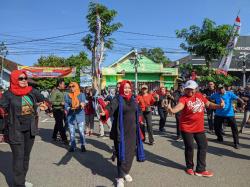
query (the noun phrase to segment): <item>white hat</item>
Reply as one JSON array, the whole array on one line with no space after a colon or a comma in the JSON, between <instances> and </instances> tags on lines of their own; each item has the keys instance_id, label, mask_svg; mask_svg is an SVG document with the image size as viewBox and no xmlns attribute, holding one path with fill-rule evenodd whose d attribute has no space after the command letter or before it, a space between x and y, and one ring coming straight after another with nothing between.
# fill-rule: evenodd
<instances>
[{"instance_id":1,"label":"white hat","mask_svg":"<svg viewBox=\"0 0 250 187\"><path fill-rule=\"evenodd\" d=\"M184 89L188 88L192 89L196 89L198 86L198 84L194 81L192 80L187 81L184 85Z\"/></svg>"},{"instance_id":2,"label":"white hat","mask_svg":"<svg viewBox=\"0 0 250 187\"><path fill-rule=\"evenodd\" d=\"M143 84L141 88L145 88L148 89L148 87L145 83L144 86Z\"/></svg>"}]
</instances>

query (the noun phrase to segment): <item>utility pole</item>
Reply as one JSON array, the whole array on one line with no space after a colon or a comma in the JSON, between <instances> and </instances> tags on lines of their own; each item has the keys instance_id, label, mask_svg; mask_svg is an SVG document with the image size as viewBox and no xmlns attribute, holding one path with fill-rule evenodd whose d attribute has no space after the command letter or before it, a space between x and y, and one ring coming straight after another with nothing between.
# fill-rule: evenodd
<instances>
[{"instance_id":1,"label":"utility pole","mask_svg":"<svg viewBox=\"0 0 250 187\"><path fill-rule=\"evenodd\" d=\"M0 49L1 63L1 86L4 87L3 84L3 74L4 70L3 72L4 65L4 61L8 53L7 47L5 45L3 41L0 45Z\"/></svg>"},{"instance_id":2,"label":"utility pole","mask_svg":"<svg viewBox=\"0 0 250 187\"><path fill-rule=\"evenodd\" d=\"M133 49L133 50L135 54L131 59L130 57L130 60L133 65L135 69L135 93L137 96L138 92L138 72L139 62L138 57L139 57L138 53L136 49Z\"/></svg>"}]
</instances>

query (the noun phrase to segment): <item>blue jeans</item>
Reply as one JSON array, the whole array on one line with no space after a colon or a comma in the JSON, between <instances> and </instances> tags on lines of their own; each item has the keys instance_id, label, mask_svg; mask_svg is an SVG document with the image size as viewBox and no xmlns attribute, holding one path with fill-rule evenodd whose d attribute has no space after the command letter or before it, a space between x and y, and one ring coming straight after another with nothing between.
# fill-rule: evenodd
<instances>
[{"instance_id":1,"label":"blue jeans","mask_svg":"<svg viewBox=\"0 0 250 187\"><path fill-rule=\"evenodd\" d=\"M70 137L70 143L71 147L76 148L75 133L76 124L78 127L80 137L80 141L81 145L84 145L85 143L84 127L84 125L85 127L84 122L80 123L73 123L75 124L69 123Z\"/></svg>"}]
</instances>

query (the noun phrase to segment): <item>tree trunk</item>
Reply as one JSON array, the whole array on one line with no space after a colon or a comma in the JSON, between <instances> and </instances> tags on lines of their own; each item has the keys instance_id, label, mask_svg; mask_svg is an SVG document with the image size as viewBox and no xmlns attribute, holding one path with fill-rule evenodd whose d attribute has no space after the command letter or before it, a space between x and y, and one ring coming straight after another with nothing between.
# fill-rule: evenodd
<instances>
[{"instance_id":1,"label":"tree trunk","mask_svg":"<svg viewBox=\"0 0 250 187\"><path fill-rule=\"evenodd\" d=\"M96 58L96 47L93 47L92 54L92 87L97 90L98 90L97 80L96 65L96 61L95 56Z\"/></svg>"},{"instance_id":2,"label":"tree trunk","mask_svg":"<svg viewBox=\"0 0 250 187\"><path fill-rule=\"evenodd\" d=\"M210 77L211 73L210 71L211 69L211 61L206 60L205 63L206 61L206 65L208 69L208 74Z\"/></svg>"}]
</instances>

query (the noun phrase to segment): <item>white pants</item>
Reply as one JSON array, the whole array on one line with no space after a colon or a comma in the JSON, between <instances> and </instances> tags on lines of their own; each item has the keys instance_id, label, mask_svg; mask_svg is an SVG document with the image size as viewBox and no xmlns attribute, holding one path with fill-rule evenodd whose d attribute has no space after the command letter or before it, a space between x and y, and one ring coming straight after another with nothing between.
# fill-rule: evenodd
<instances>
[{"instance_id":1,"label":"white pants","mask_svg":"<svg viewBox=\"0 0 250 187\"><path fill-rule=\"evenodd\" d=\"M109 131L110 133L112 124L110 119L110 117L105 124L103 123L104 122L100 121L99 126L99 130L100 136L104 136L104 125L106 125L104 124L108 125Z\"/></svg>"}]
</instances>

